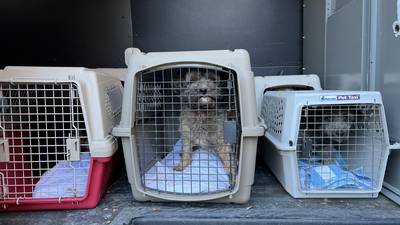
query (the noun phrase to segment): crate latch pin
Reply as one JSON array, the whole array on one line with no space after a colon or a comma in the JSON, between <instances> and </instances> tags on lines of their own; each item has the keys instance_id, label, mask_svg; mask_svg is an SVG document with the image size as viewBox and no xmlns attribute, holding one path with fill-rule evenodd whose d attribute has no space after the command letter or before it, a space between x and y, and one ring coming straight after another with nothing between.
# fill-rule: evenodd
<instances>
[{"instance_id":1,"label":"crate latch pin","mask_svg":"<svg viewBox=\"0 0 400 225\"><path fill-rule=\"evenodd\" d=\"M6 184L5 177L5 175L4 174L0 172L0 196L1 198L5 198L7 196L8 192L8 188Z\"/></svg>"},{"instance_id":2,"label":"crate latch pin","mask_svg":"<svg viewBox=\"0 0 400 225\"><path fill-rule=\"evenodd\" d=\"M7 139L1 138L0 139L0 162L8 162L10 161L9 150L9 144Z\"/></svg>"},{"instance_id":3,"label":"crate latch pin","mask_svg":"<svg viewBox=\"0 0 400 225\"><path fill-rule=\"evenodd\" d=\"M67 160L70 161L80 161L80 142L79 138L74 139L70 138L66 140L67 154Z\"/></svg>"}]
</instances>

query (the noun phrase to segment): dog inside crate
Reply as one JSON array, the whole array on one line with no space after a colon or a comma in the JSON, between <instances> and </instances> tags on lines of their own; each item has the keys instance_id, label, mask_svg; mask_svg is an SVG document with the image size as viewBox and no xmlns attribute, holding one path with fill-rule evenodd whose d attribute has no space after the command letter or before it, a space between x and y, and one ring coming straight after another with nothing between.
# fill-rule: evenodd
<instances>
[{"instance_id":1,"label":"dog inside crate","mask_svg":"<svg viewBox=\"0 0 400 225\"><path fill-rule=\"evenodd\" d=\"M148 189L177 194L192 194L211 193L232 190L236 181L240 123L236 77L234 72L230 69L207 65L169 65L141 72L137 77L136 140L143 187Z\"/></svg>"},{"instance_id":2,"label":"dog inside crate","mask_svg":"<svg viewBox=\"0 0 400 225\"><path fill-rule=\"evenodd\" d=\"M298 138L297 148L298 162L301 186L305 190L334 190L347 189L372 190L376 188L377 184L375 181L378 176L380 158L384 148L384 133L381 118L379 105L369 104L356 104L352 105L327 105L307 106L303 107Z\"/></svg>"},{"instance_id":3,"label":"dog inside crate","mask_svg":"<svg viewBox=\"0 0 400 225\"><path fill-rule=\"evenodd\" d=\"M90 160L87 137L77 86L71 83L5 83L0 84L1 92L1 101L0 122L2 130L1 137L8 140L10 161L0 163L0 172L5 172L3 186L7 186L7 193L3 194L5 198L11 199L20 198L52 198L75 197L83 196L85 192ZM81 160L77 162L69 162L65 141L70 138L80 138Z\"/></svg>"}]
</instances>

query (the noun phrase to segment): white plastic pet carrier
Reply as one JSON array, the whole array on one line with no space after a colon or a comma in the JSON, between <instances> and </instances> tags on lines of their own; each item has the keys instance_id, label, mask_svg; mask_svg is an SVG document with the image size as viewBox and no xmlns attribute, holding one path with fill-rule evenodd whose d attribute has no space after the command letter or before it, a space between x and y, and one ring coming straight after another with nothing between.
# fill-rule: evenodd
<instances>
[{"instance_id":1,"label":"white plastic pet carrier","mask_svg":"<svg viewBox=\"0 0 400 225\"><path fill-rule=\"evenodd\" d=\"M389 142L384 110L380 93L376 92L319 91L273 91L265 93L261 114L267 128L266 136L267 140L261 146L264 160L284 187L293 197L304 198L358 198L377 197L381 189L389 151Z\"/></svg>"},{"instance_id":2,"label":"white plastic pet carrier","mask_svg":"<svg viewBox=\"0 0 400 225\"><path fill-rule=\"evenodd\" d=\"M242 203L248 201L253 182L256 152L257 136L263 135L264 131L258 124L256 116L253 73L251 72L249 55L245 50L149 53L143 53L136 49L127 49L125 55L129 73L126 78L122 117L120 126L114 129L114 135L122 137L127 170L134 197L137 201L205 201Z\"/></svg>"},{"instance_id":3,"label":"white plastic pet carrier","mask_svg":"<svg viewBox=\"0 0 400 225\"><path fill-rule=\"evenodd\" d=\"M320 80L318 75L312 74L307 75L291 75L269 76L259 76L255 77L256 100L257 108L257 113L260 114L264 95L267 91L272 91L295 90L322 90Z\"/></svg>"},{"instance_id":4,"label":"white plastic pet carrier","mask_svg":"<svg viewBox=\"0 0 400 225\"><path fill-rule=\"evenodd\" d=\"M120 80L103 75L97 74L93 71L81 68L21 67L7 67L1 74L0 83L0 210L30 210L53 209L84 208L94 207L107 187L115 160L115 155L118 145L116 140L111 134L112 129L120 119L123 92Z\"/></svg>"}]
</instances>

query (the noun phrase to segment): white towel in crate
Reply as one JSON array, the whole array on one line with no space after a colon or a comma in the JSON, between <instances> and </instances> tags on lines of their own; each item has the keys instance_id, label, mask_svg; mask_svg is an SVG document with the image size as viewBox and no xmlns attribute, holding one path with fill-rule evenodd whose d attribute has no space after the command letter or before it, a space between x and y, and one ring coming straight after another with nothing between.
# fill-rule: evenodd
<instances>
[{"instance_id":1,"label":"white towel in crate","mask_svg":"<svg viewBox=\"0 0 400 225\"><path fill-rule=\"evenodd\" d=\"M197 193L206 193L229 190L230 186L229 177L224 170L224 164L216 153L212 150L199 149L192 153L192 163L182 171L175 171L174 167L178 165L181 158L180 153L182 144L180 139L175 145L173 150L163 159L155 164L152 168L148 170L144 177L145 186L149 188L165 192L192 194Z\"/></svg>"},{"instance_id":2,"label":"white towel in crate","mask_svg":"<svg viewBox=\"0 0 400 225\"><path fill-rule=\"evenodd\" d=\"M90 165L90 153L81 153L80 158L82 160L75 162L61 161L57 163L54 167L44 173L41 177L39 181L35 186L33 196L33 198L40 198L79 197L83 197L85 193Z\"/></svg>"}]
</instances>

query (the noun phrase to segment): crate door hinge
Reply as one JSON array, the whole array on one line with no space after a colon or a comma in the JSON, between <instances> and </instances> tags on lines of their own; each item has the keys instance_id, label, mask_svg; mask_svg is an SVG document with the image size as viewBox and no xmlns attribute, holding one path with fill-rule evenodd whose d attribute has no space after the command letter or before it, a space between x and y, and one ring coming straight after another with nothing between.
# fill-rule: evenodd
<instances>
[{"instance_id":1,"label":"crate door hinge","mask_svg":"<svg viewBox=\"0 0 400 225\"><path fill-rule=\"evenodd\" d=\"M80 161L80 141L77 137L77 139L75 139L70 138L66 140L67 154L67 160L70 161Z\"/></svg>"},{"instance_id":2,"label":"crate door hinge","mask_svg":"<svg viewBox=\"0 0 400 225\"><path fill-rule=\"evenodd\" d=\"M10 161L9 150L9 144L7 139L0 138L0 162L8 162Z\"/></svg>"}]
</instances>

